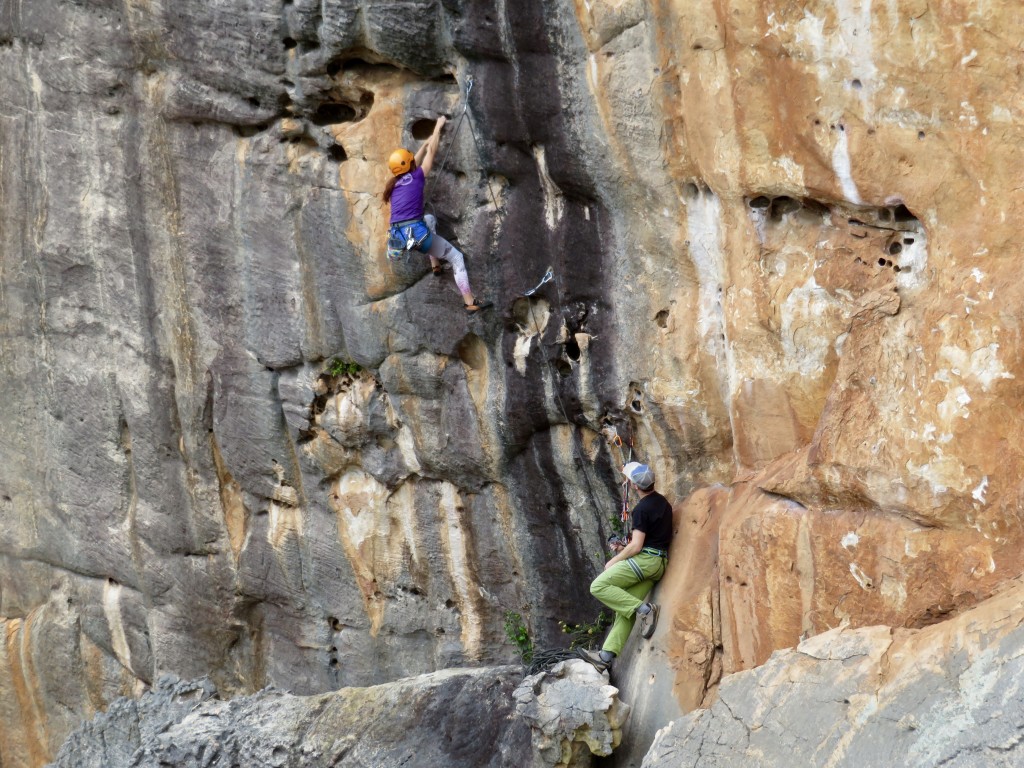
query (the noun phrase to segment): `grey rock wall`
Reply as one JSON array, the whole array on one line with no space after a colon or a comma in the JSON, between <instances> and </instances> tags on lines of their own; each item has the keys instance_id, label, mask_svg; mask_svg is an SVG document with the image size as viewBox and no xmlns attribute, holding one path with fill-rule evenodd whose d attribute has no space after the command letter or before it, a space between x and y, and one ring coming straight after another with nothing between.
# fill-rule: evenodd
<instances>
[{"instance_id":1,"label":"grey rock wall","mask_svg":"<svg viewBox=\"0 0 1024 768\"><path fill-rule=\"evenodd\" d=\"M597 608L587 593L618 492L613 460L598 432L604 421L622 422L623 381L612 353L618 333L605 282L618 235L597 181L581 71L582 45L571 4L414 3L204 0L93 2L0 5L0 251L0 369L6 394L0 402L0 609L10 641L0 652L0 691L9 702L0 745L4 765L35 765L52 756L74 723L169 672L188 679L209 675L223 691L241 693L273 684L304 694L384 681L457 664L502 662L513 657L501 627L504 610L522 611L541 645L557 636L559 620L591 620ZM383 258L383 159L394 145L411 143L440 111L457 119L469 75L476 144L467 126L447 134L454 148L444 172L435 174L431 200L443 233L462 244L476 290L497 304L483 317L465 318L451 280L428 277L425 259L390 264ZM557 276L531 303L517 297L550 267ZM334 358L364 367L356 377L324 374Z\"/></svg>"}]
</instances>

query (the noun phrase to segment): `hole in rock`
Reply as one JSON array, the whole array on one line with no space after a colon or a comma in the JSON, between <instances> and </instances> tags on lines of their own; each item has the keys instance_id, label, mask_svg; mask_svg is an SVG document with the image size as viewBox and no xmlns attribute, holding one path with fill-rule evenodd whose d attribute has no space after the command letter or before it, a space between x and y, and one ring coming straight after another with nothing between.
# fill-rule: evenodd
<instances>
[{"instance_id":1,"label":"hole in rock","mask_svg":"<svg viewBox=\"0 0 1024 768\"><path fill-rule=\"evenodd\" d=\"M780 217L786 214L799 210L801 206L800 202L791 197L785 196L781 196L774 199L771 204L772 212L773 217Z\"/></svg>"},{"instance_id":2,"label":"hole in rock","mask_svg":"<svg viewBox=\"0 0 1024 768\"><path fill-rule=\"evenodd\" d=\"M246 138L251 138L270 127L265 124L260 124L258 125L246 125L234 126L234 131L239 137Z\"/></svg>"},{"instance_id":3,"label":"hole in rock","mask_svg":"<svg viewBox=\"0 0 1024 768\"><path fill-rule=\"evenodd\" d=\"M332 617L328 617L328 622L332 630L339 631L344 627L338 618Z\"/></svg>"},{"instance_id":4,"label":"hole in rock","mask_svg":"<svg viewBox=\"0 0 1024 768\"><path fill-rule=\"evenodd\" d=\"M697 198L699 194L699 188L697 184L692 182L689 182L684 185L684 193L687 198L692 200Z\"/></svg>"},{"instance_id":5,"label":"hole in rock","mask_svg":"<svg viewBox=\"0 0 1024 768\"><path fill-rule=\"evenodd\" d=\"M892 218L892 213L889 209L883 208L878 211L878 215L881 221L890 221Z\"/></svg>"},{"instance_id":6,"label":"hole in rock","mask_svg":"<svg viewBox=\"0 0 1024 768\"><path fill-rule=\"evenodd\" d=\"M885 265L889 267L891 267L893 266L893 262L890 260L886 259L885 261Z\"/></svg>"},{"instance_id":7,"label":"hole in rock","mask_svg":"<svg viewBox=\"0 0 1024 768\"><path fill-rule=\"evenodd\" d=\"M895 222L917 222L918 219L905 205L901 204L894 209Z\"/></svg>"},{"instance_id":8,"label":"hole in rock","mask_svg":"<svg viewBox=\"0 0 1024 768\"><path fill-rule=\"evenodd\" d=\"M488 358L486 345L477 335L470 333L459 342L456 349L458 357L464 365L473 370L481 370L486 368Z\"/></svg>"},{"instance_id":9,"label":"hole in rock","mask_svg":"<svg viewBox=\"0 0 1024 768\"><path fill-rule=\"evenodd\" d=\"M283 46L287 49L294 49L297 45L297 41L293 38L289 37L285 37L282 41Z\"/></svg>"},{"instance_id":10,"label":"hole in rock","mask_svg":"<svg viewBox=\"0 0 1024 768\"><path fill-rule=\"evenodd\" d=\"M655 321L660 328L667 328L669 314L670 314L668 309L663 309L657 313L655 317Z\"/></svg>"},{"instance_id":11,"label":"hole in rock","mask_svg":"<svg viewBox=\"0 0 1024 768\"><path fill-rule=\"evenodd\" d=\"M566 377L572 375L572 366L566 361L562 359L554 360L554 366L557 372L561 376Z\"/></svg>"},{"instance_id":12,"label":"hole in rock","mask_svg":"<svg viewBox=\"0 0 1024 768\"><path fill-rule=\"evenodd\" d=\"M339 662L337 658L332 658L329 662L329 666L333 668L337 668L339 666Z\"/></svg>"},{"instance_id":13,"label":"hole in rock","mask_svg":"<svg viewBox=\"0 0 1024 768\"><path fill-rule=\"evenodd\" d=\"M902 269L900 265L896 264L893 268L895 272L900 272Z\"/></svg>"},{"instance_id":14,"label":"hole in rock","mask_svg":"<svg viewBox=\"0 0 1024 768\"><path fill-rule=\"evenodd\" d=\"M445 601L445 608L451 609L455 607L455 603L454 601L449 599Z\"/></svg>"},{"instance_id":15,"label":"hole in rock","mask_svg":"<svg viewBox=\"0 0 1024 768\"><path fill-rule=\"evenodd\" d=\"M433 132L436 121L429 119L422 119L414 122L410 128L410 131L414 139L421 141L430 138Z\"/></svg>"},{"instance_id":16,"label":"hole in rock","mask_svg":"<svg viewBox=\"0 0 1024 768\"><path fill-rule=\"evenodd\" d=\"M337 651L337 647L335 646L331 646L329 649L329 653L336 653Z\"/></svg>"},{"instance_id":17,"label":"hole in rock","mask_svg":"<svg viewBox=\"0 0 1024 768\"><path fill-rule=\"evenodd\" d=\"M877 130L873 128L869 128L866 133L870 136L874 136Z\"/></svg>"},{"instance_id":18,"label":"hole in rock","mask_svg":"<svg viewBox=\"0 0 1024 768\"><path fill-rule=\"evenodd\" d=\"M881 266L885 266L885 259L881 257L878 260L878 265Z\"/></svg>"},{"instance_id":19,"label":"hole in rock","mask_svg":"<svg viewBox=\"0 0 1024 768\"><path fill-rule=\"evenodd\" d=\"M340 123L353 121L356 117L357 113L353 107L347 104L339 103L326 103L318 106L310 119L316 126L323 126Z\"/></svg>"},{"instance_id":20,"label":"hole in rock","mask_svg":"<svg viewBox=\"0 0 1024 768\"><path fill-rule=\"evenodd\" d=\"M246 99L247 103L256 108L258 108L262 105L259 99L255 97L250 97Z\"/></svg>"},{"instance_id":21,"label":"hole in rock","mask_svg":"<svg viewBox=\"0 0 1024 768\"><path fill-rule=\"evenodd\" d=\"M917 135L919 140L923 140L926 136L925 132L923 131L919 131Z\"/></svg>"},{"instance_id":22,"label":"hole in rock","mask_svg":"<svg viewBox=\"0 0 1024 768\"><path fill-rule=\"evenodd\" d=\"M579 361L581 354L581 350L579 345L575 338L570 338L566 342L564 348L567 355L572 361Z\"/></svg>"},{"instance_id":23,"label":"hole in rock","mask_svg":"<svg viewBox=\"0 0 1024 768\"><path fill-rule=\"evenodd\" d=\"M817 216L821 217L828 213L830 209L823 203L817 200L810 198L803 198L801 201L801 205L804 212L811 216Z\"/></svg>"},{"instance_id":24,"label":"hole in rock","mask_svg":"<svg viewBox=\"0 0 1024 768\"><path fill-rule=\"evenodd\" d=\"M761 209L768 208L772 201L766 196L758 196L749 201L750 208Z\"/></svg>"},{"instance_id":25,"label":"hole in rock","mask_svg":"<svg viewBox=\"0 0 1024 768\"><path fill-rule=\"evenodd\" d=\"M631 402L630 406L633 411L637 413L642 413L643 408L642 407L642 401L636 399Z\"/></svg>"},{"instance_id":26,"label":"hole in rock","mask_svg":"<svg viewBox=\"0 0 1024 768\"><path fill-rule=\"evenodd\" d=\"M853 89L858 90L862 88L862 82L858 79L854 79L851 81L851 85Z\"/></svg>"},{"instance_id":27,"label":"hole in rock","mask_svg":"<svg viewBox=\"0 0 1024 768\"><path fill-rule=\"evenodd\" d=\"M909 238L904 238L903 243L906 245L911 245L915 242L914 238L911 238L907 237Z\"/></svg>"},{"instance_id":28,"label":"hole in rock","mask_svg":"<svg viewBox=\"0 0 1024 768\"><path fill-rule=\"evenodd\" d=\"M326 151L331 160L340 163L346 161L348 158L343 146L339 144L334 144Z\"/></svg>"},{"instance_id":29,"label":"hole in rock","mask_svg":"<svg viewBox=\"0 0 1024 768\"><path fill-rule=\"evenodd\" d=\"M888 248L888 253L891 255L897 255L902 251L903 247L900 242L892 242Z\"/></svg>"}]
</instances>

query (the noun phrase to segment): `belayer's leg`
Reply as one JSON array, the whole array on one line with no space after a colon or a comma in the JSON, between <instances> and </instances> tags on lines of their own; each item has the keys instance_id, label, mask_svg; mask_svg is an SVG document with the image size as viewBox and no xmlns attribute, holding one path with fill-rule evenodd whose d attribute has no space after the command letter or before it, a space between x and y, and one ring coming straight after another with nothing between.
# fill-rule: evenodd
<instances>
[{"instance_id":1,"label":"belayer's leg","mask_svg":"<svg viewBox=\"0 0 1024 768\"><path fill-rule=\"evenodd\" d=\"M603 650L619 655L635 623L635 610L642 602L642 598L654 583L638 577L628 563L620 561L603 572L593 581L590 588L593 596L615 612L614 623L603 645Z\"/></svg>"}]
</instances>

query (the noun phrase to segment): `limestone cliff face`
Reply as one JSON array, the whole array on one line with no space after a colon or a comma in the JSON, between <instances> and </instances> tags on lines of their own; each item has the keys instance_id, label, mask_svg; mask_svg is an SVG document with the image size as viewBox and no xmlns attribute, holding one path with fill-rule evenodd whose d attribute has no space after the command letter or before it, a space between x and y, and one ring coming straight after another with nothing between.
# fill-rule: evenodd
<instances>
[{"instance_id":1,"label":"limestone cliff face","mask_svg":"<svg viewBox=\"0 0 1024 768\"><path fill-rule=\"evenodd\" d=\"M615 468L627 455L604 439L614 429L658 471L662 490L679 502L680 536L661 596L671 609L652 646L675 675L674 701L695 707L720 674L762 664L773 651L842 624L923 627L979 601L1021 570L1020 282L1015 279L1021 207L1021 20L1014 3L845 0L809 3L603 0L497 2L346 0L47 0L0 4L0 364L6 393L0 404L0 610L7 634L0 652L0 757L5 766L36 765L51 757L78 719L168 673L212 677L223 691L250 691L270 682L300 694L374 683L447 666L510 660L500 623L505 609L523 612L541 645L553 642L559 619L591 619L598 609L586 593L618 498ZM385 257L384 158L393 147L423 138L439 112L453 116L446 168L432 176L431 201L441 232L465 249L474 290L497 303L488 315L466 318L450 280L430 277L424 260L389 263ZM470 76L473 127L454 132ZM551 265L555 278L531 299L521 297ZM363 366L358 374L328 372L332 359Z\"/></svg>"}]
</instances>

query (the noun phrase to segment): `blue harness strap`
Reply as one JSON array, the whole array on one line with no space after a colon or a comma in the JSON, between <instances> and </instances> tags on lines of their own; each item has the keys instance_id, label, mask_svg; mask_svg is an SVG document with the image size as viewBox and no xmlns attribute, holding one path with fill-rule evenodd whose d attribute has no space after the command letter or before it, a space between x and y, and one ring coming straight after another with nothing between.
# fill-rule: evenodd
<instances>
[{"instance_id":1,"label":"blue harness strap","mask_svg":"<svg viewBox=\"0 0 1024 768\"><path fill-rule=\"evenodd\" d=\"M400 258L408 252L414 250L425 252L429 251L433 236L430 230L422 220L417 220L397 222L390 226L388 240L388 258L392 260Z\"/></svg>"}]
</instances>

